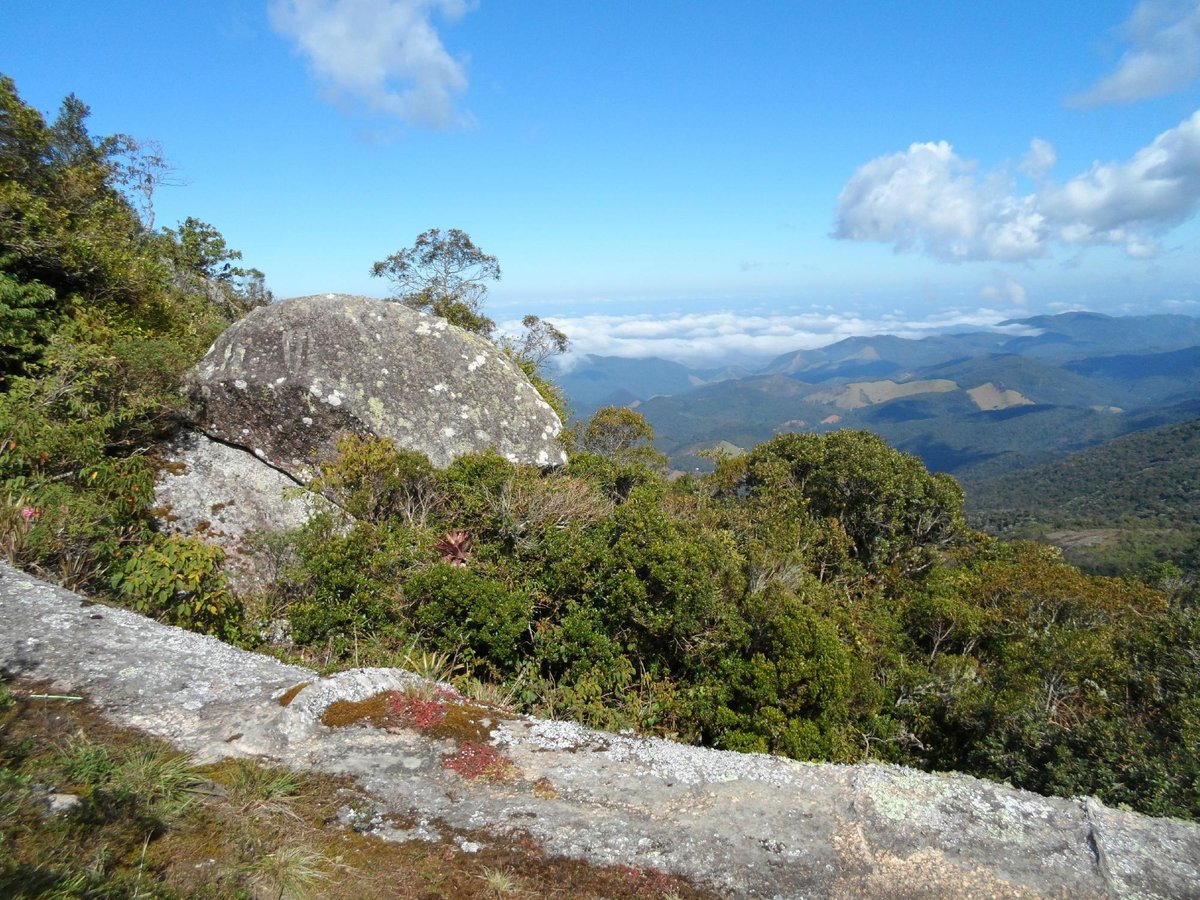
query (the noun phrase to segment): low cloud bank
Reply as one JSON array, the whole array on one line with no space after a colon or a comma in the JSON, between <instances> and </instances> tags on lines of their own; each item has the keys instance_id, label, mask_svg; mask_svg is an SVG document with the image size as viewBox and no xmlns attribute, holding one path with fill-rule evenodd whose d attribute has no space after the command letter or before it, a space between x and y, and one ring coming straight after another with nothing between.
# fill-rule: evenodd
<instances>
[{"instance_id":1,"label":"low cloud bank","mask_svg":"<svg viewBox=\"0 0 1200 900\"><path fill-rule=\"evenodd\" d=\"M870 317L835 311L782 314L749 314L730 311L667 315L590 315L575 317L552 317L553 323L571 338L571 351L563 366L569 368L577 358L589 354L638 358L661 357L696 367L714 367L736 362L764 361L781 353L824 346L849 337L890 334L913 339L944 331L992 328L1012 314L1009 310L981 309L966 311L950 310L922 319L906 318L896 315ZM501 322L501 329L515 334L520 331L520 321Z\"/></svg>"}]
</instances>

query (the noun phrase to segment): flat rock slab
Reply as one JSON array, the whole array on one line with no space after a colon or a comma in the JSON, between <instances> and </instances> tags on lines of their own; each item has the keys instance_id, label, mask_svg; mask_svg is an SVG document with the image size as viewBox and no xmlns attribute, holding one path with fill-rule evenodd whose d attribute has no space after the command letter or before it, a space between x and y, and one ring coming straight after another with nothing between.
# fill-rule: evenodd
<instances>
[{"instance_id":1,"label":"flat rock slab","mask_svg":"<svg viewBox=\"0 0 1200 900\"><path fill-rule=\"evenodd\" d=\"M1047 798L965 776L933 775L893 766L805 764L774 757L707 750L471 707L486 744L366 722L331 728L321 722L332 704L417 688L415 696L434 697L431 686L401 669L358 669L328 677L90 601L0 564L0 665L7 675L51 681L59 691L84 694L117 722L163 737L202 760L242 756L353 776L377 804L373 811L345 811L346 822L394 840L417 840L470 834L527 835L550 853L597 862L655 869L692 879L723 895L754 897L1004 897L1200 897L1200 826L1106 808L1096 800ZM505 765L503 778L468 780L455 766L480 745Z\"/></svg>"}]
</instances>

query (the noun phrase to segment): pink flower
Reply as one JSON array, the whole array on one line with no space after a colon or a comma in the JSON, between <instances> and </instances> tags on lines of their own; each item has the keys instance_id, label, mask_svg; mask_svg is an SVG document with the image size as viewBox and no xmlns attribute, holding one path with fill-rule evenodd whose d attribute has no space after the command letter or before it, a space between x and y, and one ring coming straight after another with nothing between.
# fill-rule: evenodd
<instances>
[{"instance_id":1,"label":"pink flower","mask_svg":"<svg viewBox=\"0 0 1200 900\"><path fill-rule=\"evenodd\" d=\"M27 522L37 517L39 512L37 509L29 507L22 507L21 514L22 518Z\"/></svg>"}]
</instances>

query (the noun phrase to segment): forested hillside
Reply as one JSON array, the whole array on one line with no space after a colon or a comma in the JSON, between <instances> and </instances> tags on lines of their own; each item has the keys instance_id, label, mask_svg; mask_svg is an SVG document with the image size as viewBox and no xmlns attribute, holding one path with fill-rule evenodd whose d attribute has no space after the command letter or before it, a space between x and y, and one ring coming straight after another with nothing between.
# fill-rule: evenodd
<instances>
[{"instance_id":1,"label":"forested hillside","mask_svg":"<svg viewBox=\"0 0 1200 900\"><path fill-rule=\"evenodd\" d=\"M161 230L137 210L124 165L154 169L130 139L88 136L85 107L73 98L50 124L2 80L0 91L0 339L0 542L14 563L167 621L326 668L402 664L448 680L471 697L612 729L629 728L718 747L847 762L876 759L939 770L954 769L1068 797L1085 793L1155 814L1200 817L1200 622L1194 585L1181 577L1149 583L1084 576L1044 545L1000 542L966 527L959 484L863 430L777 434L703 477L668 478L638 412L605 409L574 430L568 466L543 470L515 465L493 453L470 454L441 469L385 440L348 436L310 483L334 505L295 532L258 535L258 552L273 575L262 589L235 595L225 580L221 552L193 536L168 537L156 530L151 498L157 445L179 419L178 379L227 322L265 298L260 275L239 269L215 228L192 220ZM781 390L800 382L776 374Z\"/></svg>"},{"instance_id":2,"label":"forested hillside","mask_svg":"<svg viewBox=\"0 0 1200 900\"><path fill-rule=\"evenodd\" d=\"M967 511L972 524L998 536L1046 538L1066 546L1068 557L1093 569L1122 572L1152 562L1171 561L1193 571L1200 567L1200 419L1137 433L1070 456L1058 462L1008 475L967 484Z\"/></svg>"},{"instance_id":3,"label":"forested hillside","mask_svg":"<svg viewBox=\"0 0 1200 900\"><path fill-rule=\"evenodd\" d=\"M155 534L151 515L154 443L175 426L181 406L179 379L227 324L255 305L269 301L261 273L237 265L240 254L229 248L215 227L190 217L173 228L153 229L153 191L166 170L163 158L129 135L93 137L87 129L88 107L74 96L68 97L52 122L22 102L11 79L0 77L0 387L0 527L8 557L79 589L104 590L137 547L154 546L167 566L189 568L192 575L212 569L212 554L197 540L168 541ZM193 615L208 615L200 604Z\"/></svg>"}]
</instances>

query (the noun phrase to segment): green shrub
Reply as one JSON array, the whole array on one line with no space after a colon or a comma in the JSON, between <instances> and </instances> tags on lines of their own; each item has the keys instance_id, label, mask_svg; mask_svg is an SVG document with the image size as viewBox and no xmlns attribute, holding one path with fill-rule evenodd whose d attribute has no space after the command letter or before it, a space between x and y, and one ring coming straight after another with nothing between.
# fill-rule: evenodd
<instances>
[{"instance_id":1,"label":"green shrub","mask_svg":"<svg viewBox=\"0 0 1200 900\"><path fill-rule=\"evenodd\" d=\"M111 578L111 585L128 604L139 611L162 618L171 624L229 639L237 638L241 624L241 605L229 594L221 567L225 552L195 538L176 535L156 535L152 542L135 549L127 561Z\"/></svg>"},{"instance_id":2,"label":"green shrub","mask_svg":"<svg viewBox=\"0 0 1200 900\"><path fill-rule=\"evenodd\" d=\"M295 537L298 562L286 572L279 590L292 602L288 611L295 641L328 646L338 659L349 659L356 639L373 634L398 653L407 644L410 636L400 587L407 573L427 557L433 540L427 531L359 522L340 533L330 516L316 516Z\"/></svg>"},{"instance_id":3,"label":"green shrub","mask_svg":"<svg viewBox=\"0 0 1200 900\"><path fill-rule=\"evenodd\" d=\"M751 600L745 613L754 635L745 657L727 657L724 670L731 687L731 697L717 715L718 742L727 747L778 753L802 759L845 759L849 749L845 744L845 724L848 718L848 701L852 693L850 655L843 646L835 626L782 586L774 585Z\"/></svg>"},{"instance_id":4,"label":"green shrub","mask_svg":"<svg viewBox=\"0 0 1200 900\"><path fill-rule=\"evenodd\" d=\"M420 629L425 641L439 650L455 654L467 666L493 679L515 674L529 650L532 601L527 594L515 591L468 568L438 563L413 575L404 583L405 599L412 605L411 612L414 624Z\"/></svg>"},{"instance_id":5,"label":"green shrub","mask_svg":"<svg viewBox=\"0 0 1200 900\"><path fill-rule=\"evenodd\" d=\"M338 456L332 461L321 465L310 486L312 490L323 493L356 519L376 524L395 519L409 525L422 525L439 508L441 500L433 469L427 457L413 451L397 449L391 439L348 435L338 442Z\"/></svg>"}]
</instances>

